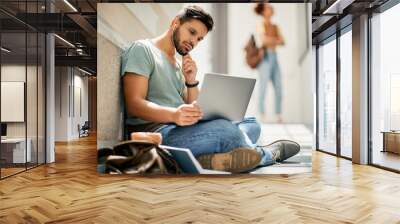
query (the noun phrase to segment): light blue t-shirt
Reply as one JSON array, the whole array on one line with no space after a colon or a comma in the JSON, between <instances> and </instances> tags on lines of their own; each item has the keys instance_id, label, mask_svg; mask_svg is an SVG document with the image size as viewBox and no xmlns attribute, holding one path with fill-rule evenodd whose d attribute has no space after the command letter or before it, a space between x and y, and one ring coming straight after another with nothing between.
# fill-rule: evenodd
<instances>
[{"instance_id":1,"label":"light blue t-shirt","mask_svg":"<svg viewBox=\"0 0 400 224\"><path fill-rule=\"evenodd\" d=\"M121 77L123 77L127 71L129 73L134 73L148 78L148 91L146 99L147 100L162 106L177 107L184 104L183 97L185 85L184 84L184 77L178 62L176 65L171 64L164 53L153 44L151 40L145 39L147 40L140 40L136 41L126 49L123 52L121 56ZM127 124L133 125L150 123L151 122L134 117L128 117L126 121Z\"/></svg>"}]
</instances>

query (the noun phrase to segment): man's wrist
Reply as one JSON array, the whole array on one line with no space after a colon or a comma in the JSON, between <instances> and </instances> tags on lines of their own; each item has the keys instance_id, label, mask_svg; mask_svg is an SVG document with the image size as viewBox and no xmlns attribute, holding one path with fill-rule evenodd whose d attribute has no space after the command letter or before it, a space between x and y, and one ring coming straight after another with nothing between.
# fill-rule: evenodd
<instances>
[{"instance_id":1,"label":"man's wrist","mask_svg":"<svg viewBox=\"0 0 400 224\"><path fill-rule=\"evenodd\" d=\"M175 123L175 116L177 109L178 108L168 108L169 114L169 122Z\"/></svg>"},{"instance_id":2,"label":"man's wrist","mask_svg":"<svg viewBox=\"0 0 400 224\"><path fill-rule=\"evenodd\" d=\"M185 84L186 87L189 88L197 87L199 83L199 81L195 80L193 81L186 81Z\"/></svg>"},{"instance_id":3,"label":"man's wrist","mask_svg":"<svg viewBox=\"0 0 400 224\"><path fill-rule=\"evenodd\" d=\"M186 79L185 82L185 83L190 84L196 84L198 81L196 79L190 80Z\"/></svg>"}]
</instances>

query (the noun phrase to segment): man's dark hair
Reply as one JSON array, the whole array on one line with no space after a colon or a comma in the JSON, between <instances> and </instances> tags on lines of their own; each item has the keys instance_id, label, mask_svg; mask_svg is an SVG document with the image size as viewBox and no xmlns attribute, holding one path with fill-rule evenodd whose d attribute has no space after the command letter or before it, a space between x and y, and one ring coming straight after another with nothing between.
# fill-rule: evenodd
<instances>
[{"instance_id":1,"label":"man's dark hair","mask_svg":"<svg viewBox=\"0 0 400 224\"><path fill-rule=\"evenodd\" d=\"M200 21L206 26L208 31L211 31L213 27L214 23L212 18L209 13L205 12L203 9L198 6L187 6L189 7L185 7L177 16L179 20L182 24L190 20L195 19L199 20Z\"/></svg>"},{"instance_id":2,"label":"man's dark hair","mask_svg":"<svg viewBox=\"0 0 400 224\"><path fill-rule=\"evenodd\" d=\"M255 13L259 15L263 15L262 14L264 10L264 3L257 3L257 4L254 9Z\"/></svg>"}]
</instances>

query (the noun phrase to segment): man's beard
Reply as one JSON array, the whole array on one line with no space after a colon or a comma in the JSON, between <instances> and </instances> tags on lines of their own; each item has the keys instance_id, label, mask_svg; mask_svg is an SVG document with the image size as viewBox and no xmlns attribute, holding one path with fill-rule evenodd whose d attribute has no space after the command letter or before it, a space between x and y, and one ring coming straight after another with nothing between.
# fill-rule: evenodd
<instances>
[{"instance_id":1,"label":"man's beard","mask_svg":"<svg viewBox=\"0 0 400 224\"><path fill-rule=\"evenodd\" d=\"M179 34L179 29L181 28L178 28L173 31L173 35L172 37L174 46L177 52L182 56L184 56L188 54L189 53L184 50L184 49L179 47L179 41L180 43Z\"/></svg>"}]
</instances>

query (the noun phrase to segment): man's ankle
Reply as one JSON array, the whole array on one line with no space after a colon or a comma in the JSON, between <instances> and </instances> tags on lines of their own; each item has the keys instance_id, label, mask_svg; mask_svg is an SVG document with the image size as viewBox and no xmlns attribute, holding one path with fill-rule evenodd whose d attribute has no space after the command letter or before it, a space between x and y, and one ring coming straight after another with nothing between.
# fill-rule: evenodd
<instances>
[{"instance_id":1,"label":"man's ankle","mask_svg":"<svg viewBox=\"0 0 400 224\"><path fill-rule=\"evenodd\" d=\"M264 166L271 165L275 163L276 163L276 159L273 158L273 155L271 151L261 146L257 146L255 150L260 154L261 158L259 166Z\"/></svg>"}]
</instances>

